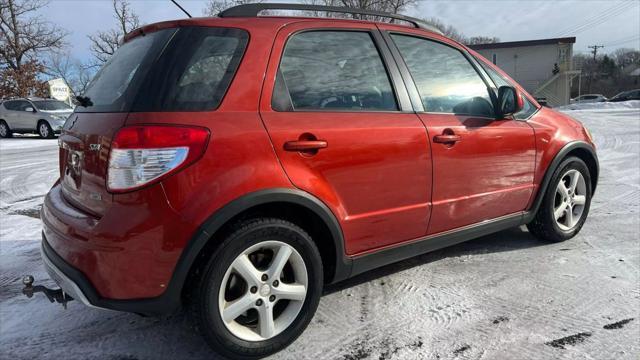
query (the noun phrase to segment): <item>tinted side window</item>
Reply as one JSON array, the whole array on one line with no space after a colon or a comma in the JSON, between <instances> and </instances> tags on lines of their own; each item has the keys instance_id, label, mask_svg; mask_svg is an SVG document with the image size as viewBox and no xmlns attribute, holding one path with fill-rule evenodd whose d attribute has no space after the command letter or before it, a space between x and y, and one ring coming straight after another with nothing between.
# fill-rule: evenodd
<instances>
[{"instance_id":1,"label":"tinted side window","mask_svg":"<svg viewBox=\"0 0 640 360\"><path fill-rule=\"evenodd\" d=\"M476 59L477 63L482 67L497 87L506 86L514 86L509 81L491 67L479 59ZM528 119L537 109L530 101L526 96L523 96L524 104L523 109L519 112L514 115L515 119L522 120ZM496 92L497 95L497 89Z\"/></svg>"},{"instance_id":2,"label":"tinted side window","mask_svg":"<svg viewBox=\"0 0 640 360\"><path fill-rule=\"evenodd\" d=\"M494 117L493 106L486 85L470 63L459 50L436 42L410 36L393 34L392 37L402 55L416 85L426 111L431 112L449 113L490 117Z\"/></svg>"},{"instance_id":3,"label":"tinted side window","mask_svg":"<svg viewBox=\"0 0 640 360\"><path fill-rule=\"evenodd\" d=\"M369 32L343 31L311 31L295 35L288 40L282 58L272 104L275 110L347 110L392 111L398 108L389 77L379 53ZM287 108L282 107L282 98L288 95L290 99L285 99L292 104Z\"/></svg>"},{"instance_id":4,"label":"tinted side window","mask_svg":"<svg viewBox=\"0 0 640 360\"><path fill-rule=\"evenodd\" d=\"M7 101L3 103L3 106L8 110L14 111L17 110L18 105L16 101Z\"/></svg>"},{"instance_id":5,"label":"tinted side window","mask_svg":"<svg viewBox=\"0 0 640 360\"><path fill-rule=\"evenodd\" d=\"M132 111L196 111L213 110L219 106L239 66L249 39L249 34L245 30L227 28L184 27L180 29L154 67L158 73L148 77L139 93Z\"/></svg>"},{"instance_id":6,"label":"tinted side window","mask_svg":"<svg viewBox=\"0 0 640 360\"><path fill-rule=\"evenodd\" d=\"M6 106L11 110L16 111L25 111L26 108L33 107L31 103L27 101L21 100L16 100L18 101L14 101L8 102Z\"/></svg>"}]
</instances>

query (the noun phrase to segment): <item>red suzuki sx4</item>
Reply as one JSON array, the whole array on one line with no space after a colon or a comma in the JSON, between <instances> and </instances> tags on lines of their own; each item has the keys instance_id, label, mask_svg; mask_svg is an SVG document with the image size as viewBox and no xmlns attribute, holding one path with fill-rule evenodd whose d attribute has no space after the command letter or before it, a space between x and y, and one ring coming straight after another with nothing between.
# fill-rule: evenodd
<instances>
[{"instance_id":1,"label":"red suzuki sx4","mask_svg":"<svg viewBox=\"0 0 640 360\"><path fill-rule=\"evenodd\" d=\"M538 104L523 88L478 54L413 18L348 9L269 3L232 7L215 18L196 18L147 25L128 34L122 46L99 71L64 126L59 141L60 177L46 197L41 216L43 223L42 254L46 269L66 295L92 307L154 315L186 308L213 350L230 358L260 358L283 349L301 334L314 315L325 284L337 282L380 266L522 224L541 240L557 242L575 237L585 223L600 170L590 133L580 122ZM285 16L257 16L261 10L338 10L394 19L397 23Z\"/></svg>"}]
</instances>

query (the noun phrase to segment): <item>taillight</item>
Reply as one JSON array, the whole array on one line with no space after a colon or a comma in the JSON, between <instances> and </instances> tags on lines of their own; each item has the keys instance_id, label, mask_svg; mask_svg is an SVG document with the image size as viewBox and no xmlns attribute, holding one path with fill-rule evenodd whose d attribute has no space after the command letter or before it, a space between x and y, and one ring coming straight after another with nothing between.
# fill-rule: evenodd
<instances>
[{"instance_id":1,"label":"taillight","mask_svg":"<svg viewBox=\"0 0 640 360\"><path fill-rule=\"evenodd\" d=\"M191 164L200 158L206 149L209 137L209 130L199 127L148 125L150 126L138 126L124 127L117 132L113 139L108 163L107 182L108 190L114 192L125 192L159 181L163 178Z\"/></svg>"}]
</instances>

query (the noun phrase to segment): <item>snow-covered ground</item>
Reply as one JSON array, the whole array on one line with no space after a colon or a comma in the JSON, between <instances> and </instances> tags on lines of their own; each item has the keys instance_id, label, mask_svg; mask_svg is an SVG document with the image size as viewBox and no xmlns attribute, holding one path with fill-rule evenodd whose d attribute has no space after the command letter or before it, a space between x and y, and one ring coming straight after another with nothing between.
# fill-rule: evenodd
<instances>
[{"instance_id":1,"label":"snow-covered ground","mask_svg":"<svg viewBox=\"0 0 640 360\"><path fill-rule=\"evenodd\" d=\"M631 101L615 102L605 102L583 103L571 104L554 108L556 110L562 111L577 110L601 110L624 109L640 109L640 100L629 100Z\"/></svg>"},{"instance_id":2,"label":"snow-covered ground","mask_svg":"<svg viewBox=\"0 0 640 360\"><path fill-rule=\"evenodd\" d=\"M640 109L603 109L595 111L573 111L567 112L584 122L594 133L600 158L601 176L588 221L578 236L564 243L548 244L540 242L521 229L509 230L373 271L328 289L310 326L298 340L274 359L612 359L639 359L640 352ZM213 359L210 351L202 339L193 333L184 315L180 314L161 318L143 318L136 315L90 309L76 302L70 303L68 311L49 303L39 293L36 300L21 296L21 275L33 274L39 282L47 278L40 262L38 209L44 194L57 176L57 150L55 140L29 139L0 140L0 359L65 358L70 359Z\"/></svg>"}]
</instances>

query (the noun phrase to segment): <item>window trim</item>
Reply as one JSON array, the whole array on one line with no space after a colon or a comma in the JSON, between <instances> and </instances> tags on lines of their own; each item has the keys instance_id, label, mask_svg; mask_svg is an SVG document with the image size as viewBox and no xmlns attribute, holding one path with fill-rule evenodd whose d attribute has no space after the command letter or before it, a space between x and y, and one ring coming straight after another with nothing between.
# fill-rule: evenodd
<instances>
[{"instance_id":1,"label":"window trim","mask_svg":"<svg viewBox=\"0 0 640 360\"><path fill-rule=\"evenodd\" d=\"M413 100L414 111L418 114L442 114L464 116L471 116L482 119L489 119L496 120L496 117L491 117L466 114L457 114L445 112L436 112L425 110L424 106L415 82L406 64L402 55L390 35L396 35L407 36L429 41L443 45L453 49L461 53L475 71L479 77L485 84L487 94L491 100L494 113L496 113L497 98L489 91L490 85L482 71L479 69L479 65L474 62L474 57L465 50L448 43L435 38L430 37L426 34L409 33L396 30L384 30L380 32L391 50L403 76L406 88Z\"/></svg>"},{"instance_id":2,"label":"window trim","mask_svg":"<svg viewBox=\"0 0 640 360\"><path fill-rule=\"evenodd\" d=\"M164 45L162 49L150 66L150 72L159 73L162 69L159 64L161 59L170 46L175 46L173 43L176 39L179 32L193 28L200 28L205 30L210 29L220 29L224 30L229 29L237 30L243 32L246 37L246 43L243 50L239 55L238 59L238 63L224 90L221 94L220 100L215 107L210 107L203 109L194 110L174 109L163 109L158 111L169 113L200 113L215 112L222 106L226 99L229 91L233 85L237 76L240 71L251 43L252 38L251 33L248 29L236 26L214 26L192 25L176 27L174 32ZM137 96L141 93L138 91L133 104L130 109L130 113L144 113L149 111L135 109L137 101ZM140 86L141 88L146 85L149 76L147 75Z\"/></svg>"},{"instance_id":3,"label":"window trim","mask_svg":"<svg viewBox=\"0 0 640 360\"><path fill-rule=\"evenodd\" d=\"M406 113L414 113L405 84L400 75L400 70L395 60L382 36L380 30L373 28L327 27L309 27L289 33L284 41L280 52L276 69L276 77L273 82L271 98L269 102L269 109L274 112L283 113L387 113L391 114ZM295 109L291 101L291 110L279 110L273 107L275 96L279 96L277 89L277 75L280 70L281 65L288 43L293 37L305 32L357 32L369 34L381 60L391 86L397 107L397 110L355 109ZM290 94L286 96L290 98Z\"/></svg>"},{"instance_id":4,"label":"window trim","mask_svg":"<svg viewBox=\"0 0 640 360\"><path fill-rule=\"evenodd\" d=\"M482 71L487 80L490 84L492 89L497 92L498 86L488 73L483 65L483 61L475 56L471 55L471 57L476 64ZM533 102L526 96L522 95L524 98L523 100L528 103L536 109L528 117L520 119L516 118L514 113L513 120L518 121L527 121L540 111L541 107L538 106ZM515 87L515 84L508 80L503 78L508 84ZM502 76L498 71L497 73L502 77ZM487 63L486 66L490 66Z\"/></svg>"}]
</instances>

